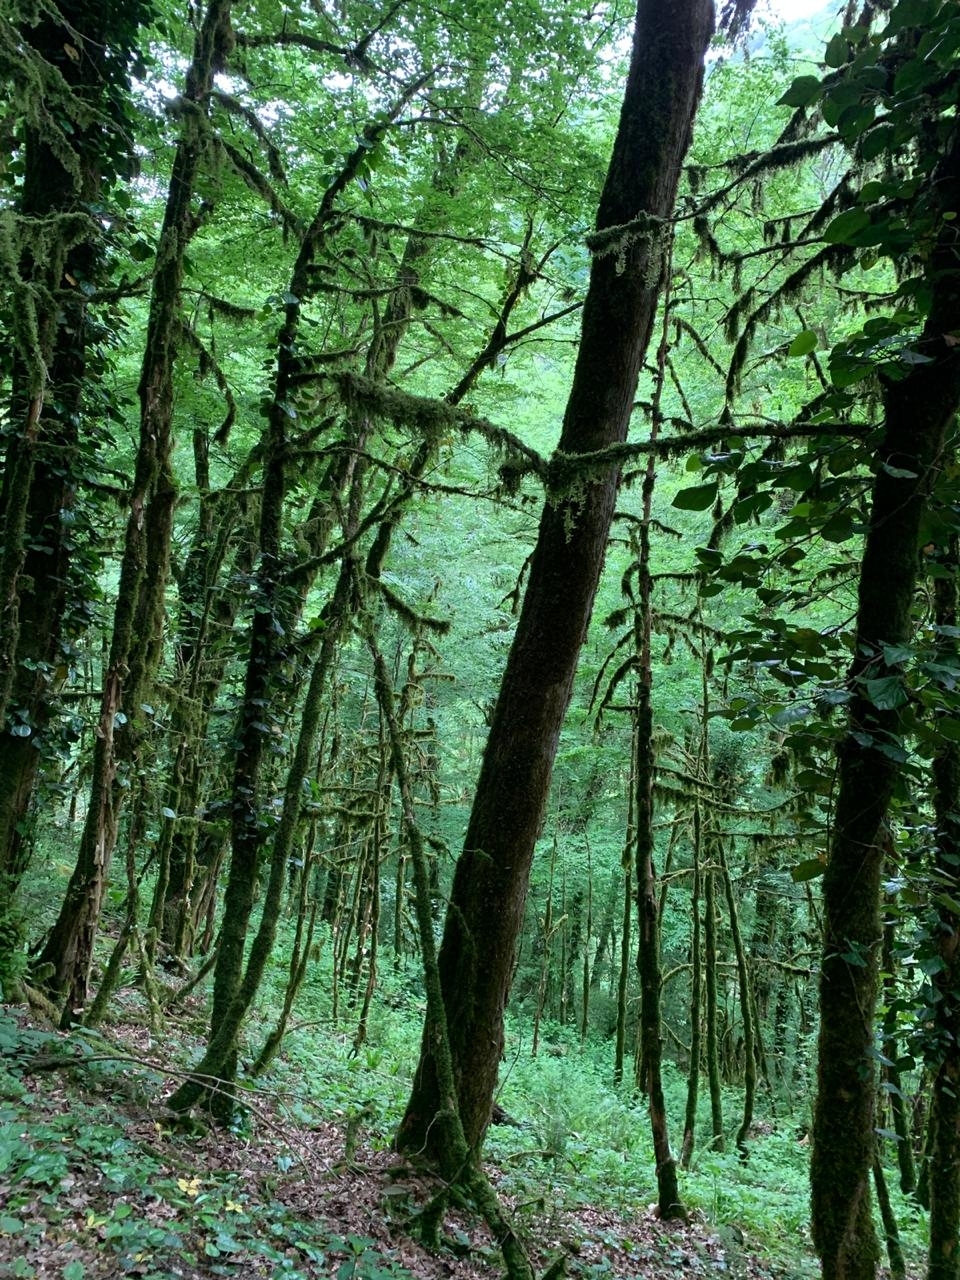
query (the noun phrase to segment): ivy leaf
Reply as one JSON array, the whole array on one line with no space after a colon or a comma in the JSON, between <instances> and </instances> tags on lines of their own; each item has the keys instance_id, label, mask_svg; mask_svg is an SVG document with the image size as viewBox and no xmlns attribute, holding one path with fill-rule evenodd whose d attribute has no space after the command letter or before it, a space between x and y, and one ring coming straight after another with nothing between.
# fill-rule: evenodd
<instances>
[{"instance_id":1,"label":"ivy leaf","mask_svg":"<svg viewBox=\"0 0 960 1280\"><path fill-rule=\"evenodd\" d=\"M819 94L821 87L819 78L811 75L805 75L795 79L789 88L778 101L776 105L783 105L793 107L805 107L815 99Z\"/></svg>"},{"instance_id":2,"label":"ivy leaf","mask_svg":"<svg viewBox=\"0 0 960 1280\"><path fill-rule=\"evenodd\" d=\"M826 868L826 862L818 858L813 858L801 862L790 868L791 879L796 883L800 883L814 879L822 875Z\"/></svg>"},{"instance_id":3,"label":"ivy leaf","mask_svg":"<svg viewBox=\"0 0 960 1280\"><path fill-rule=\"evenodd\" d=\"M716 499L718 492L719 485L717 481L680 490L673 499L672 504L675 508L692 511L703 511L712 506Z\"/></svg>"},{"instance_id":4,"label":"ivy leaf","mask_svg":"<svg viewBox=\"0 0 960 1280\"><path fill-rule=\"evenodd\" d=\"M785 727L808 718L811 709L808 703L793 703L782 708L773 714L771 718L773 724L778 727Z\"/></svg>"},{"instance_id":5,"label":"ivy leaf","mask_svg":"<svg viewBox=\"0 0 960 1280\"><path fill-rule=\"evenodd\" d=\"M908 702L909 698L898 675L864 680L863 685L868 700L879 710L894 710Z\"/></svg>"},{"instance_id":6,"label":"ivy leaf","mask_svg":"<svg viewBox=\"0 0 960 1280\"><path fill-rule=\"evenodd\" d=\"M818 334L813 330L804 330L793 339L788 348L787 355L791 357L805 356L816 349L818 345Z\"/></svg>"},{"instance_id":7,"label":"ivy leaf","mask_svg":"<svg viewBox=\"0 0 960 1280\"><path fill-rule=\"evenodd\" d=\"M854 208L845 211L834 218L824 231L823 236L826 241L833 244L853 243L856 235L870 225L870 216L863 208Z\"/></svg>"},{"instance_id":8,"label":"ivy leaf","mask_svg":"<svg viewBox=\"0 0 960 1280\"><path fill-rule=\"evenodd\" d=\"M836 69L844 65L849 56L849 43L843 35L838 33L830 40L825 51L824 60L827 66Z\"/></svg>"},{"instance_id":9,"label":"ivy leaf","mask_svg":"<svg viewBox=\"0 0 960 1280\"><path fill-rule=\"evenodd\" d=\"M863 139L860 150L860 155L865 162L875 159L885 150L892 149L895 133L895 127L888 123L883 123L872 129ZM863 192L861 192L861 200L863 203Z\"/></svg>"}]
</instances>

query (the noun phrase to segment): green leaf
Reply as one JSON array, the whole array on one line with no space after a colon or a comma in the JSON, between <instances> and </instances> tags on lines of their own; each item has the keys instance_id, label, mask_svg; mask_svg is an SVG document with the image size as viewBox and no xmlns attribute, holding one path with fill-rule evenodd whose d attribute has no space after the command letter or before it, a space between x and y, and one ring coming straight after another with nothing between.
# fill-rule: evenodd
<instances>
[{"instance_id":1,"label":"green leaf","mask_svg":"<svg viewBox=\"0 0 960 1280\"><path fill-rule=\"evenodd\" d=\"M881 648L884 659L888 666L893 666L911 659L915 653L913 646L907 645L898 645L882 643Z\"/></svg>"},{"instance_id":2,"label":"green leaf","mask_svg":"<svg viewBox=\"0 0 960 1280\"><path fill-rule=\"evenodd\" d=\"M83 1263L77 1260L67 1263L63 1270L63 1280L83 1280L85 1273L85 1269Z\"/></svg>"},{"instance_id":3,"label":"green leaf","mask_svg":"<svg viewBox=\"0 0 960 1280\"><path fill-rule=\"evenodd\" d=\"M772 715L772 723L778 727L785 727L808 718L811 709L808 703L795 703L787 705Z\"/></svg>"},{"instance_id":4,"label":"green leaf","mask_svg":"<svg viewBox=\"0 0 960 1280\"><path fill-rule=\"evenodd\" d=\"M719 485L717 481L681 490L675 495L672 503L674 507L682 510L699 511L705 510L711 507L717 498Z\"/></svg>"},{"instance_id":5,"label":"green leaf","mask_svg":"<svg viewBox=\"0 0 960 1280\"><path fill-rule=\"evenodd\" d=\"M890 676L864 680L863 685L866 696L873 706L880 710L894 710L910 701L899 676Z\"/></svg>"},{"instance_id":6,"label":"green leaf","mask_svg":"<svg viewBox=\"0 0 960 1280\"><path fill-rule=\"evenodd\" d=\"M845 211L832 220L823 233L823 238L829 243L853 243L856 235L870 225L870 216L863 208L853 208Z\"/></svg>"},{"instance_id":7,"label":"green leaf","mask_svg":"<svg viewBox=\"0 0 960 1280\"><path fill-rule=\"evenodd\" d=\"M847 143L851 143L868 129L875 119L875 109L872 103L859 103L845 109L839 118L837 125L838 131Z\"/></svg>"},{"instance_id":8,"label":"green leaf","mask_svg":"<svg viewBox=\"0 0 960 1280\"><path fill-rule=\"evenodd\" d=\"M906 27L924 25L932 15L931 0L900 0L891 13L887 29L887 33L892 35Z\"/></svg>"},{"instance_id":9,"label":"green leaf","mask_svg":"<svg viewBox=\"0 0 960 1280\"><path fill-rule=\"evenodd\" d=\"M791 357L805 356L816 349L818 345L818 334L813 330L804 330L793 339L788 348L787 355Z\"/></svg>"},{"instance_id":10,"label":"green leaf","mask_svg":"<svg viewBox=\"0 0 960 1280\"><path fill-rule=\"evenodd\" d=\"M865 162L875 159L885 150L893 149L895 130L894 125L887 123L883 123L872 129L863 139L860 150L861 157ZM863 192L861 192L861 201L863 202Z\"/></svg>"},{"instance_id":11,"label":"green leaf","mask_svg":"<svg viewBox=\"0 0 960 1280\"><path fill-rule=\"evenodd\" d=\"M723 562L723 558L722 553L715 549L709 548L699 547L694 550L698 560L705 566L709 568L714 568L720 566Z\"/></svg>"},{"instance_id":12,"label":"green leaf","mask_svg":"<svg viewBox=\"0 0 960 1280\"><path fill-rule=\"evenodd\" d=\"M849 56L849 42L842 34L838 33L830 40L825 51L824 60L827 66L836 69L844 65Z\"/></svg>"},{"instance_id":13,"label":"green leaf","mask_svg":"<svg viewBox=\"0 0 960 1280\"><path fill-rule=\"evenodd\" d=\"M830 375L832 383L838 388L845 388L862 380L873 372L873 364L868 360L859 359L843 349L835 349L830 359Z\"/></svg>"},{"instance_id":14,"label":"green leaf","mask_svg":"<svg viewBox=\"0 0 960 1280\"><path fill-rule=\"evenodd\" d=\"M797 77L776 104L794 107L805 107L815 99L820 93L821 85L819 78L811 75Z\"/></svg>"},{"instance_id":15,"label":"green leaf","mask_svg":"<svg viewBox=\"0 0 960 1280\"><path fill-rule=\"evenodd\" d=\"M825 872L826 862L818 858L803 861L790 868L791 879L797 884L817 878Z\"/></svg>"}]
</instances>

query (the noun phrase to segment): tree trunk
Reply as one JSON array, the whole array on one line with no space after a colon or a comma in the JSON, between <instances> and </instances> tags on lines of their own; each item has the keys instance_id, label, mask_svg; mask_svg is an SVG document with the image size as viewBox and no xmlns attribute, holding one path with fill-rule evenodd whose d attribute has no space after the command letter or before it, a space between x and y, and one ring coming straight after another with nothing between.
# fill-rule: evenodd
<instances>
[{"instance_id":1,"label":"tree trunk","mask_svg":"<svg viewBox=\"0 0 960 1280\"><path fill-rule=\"evenodd\" d=\"M681 1168L688 1170L695 1146L697 1108L701 1068L702 1036L702 1007L703 969L702 965L700 916L701 906L701 889L702 823L699 797L694 799L692 856L693 860L693 880L691 892L692 929L691 934L691 959L692 965L690 1011L691 1032L690 1057L683 1135L680 1159Z\"/></svg>"},{"instance_id":2,"label":"tree trunk","mask_svg":"<svg viewBox=\"0 0 960 1280\"><path fill-rule=\"evenodd\" d=\"M503 1043L503 1016L523 914L531 862L543 815L558 740L599 579L619 481L619 468L608 465L599 479L580 476L573 492L553 493L544 508L524 601L492 722L463 851L457 865L439 959L459 1109L469 1149L476 1155L489 1121ZM650 337L662 281L664 221L670 218L702 84L704 54L713 28L713 0L639 0L631 63L617 137L598 213L598 229L625 228L594 258L584 312L581 342L560 441L560 455L586 454L624 441L629 424L640 365ZM396 1138L399 1148L438 1156L443 1127L433 1122L443 1107L434 1040L425 1034L410 1102Z\"/></svg>"},{"instance_id":3,"label":"tree trunk","mask_svg":"<svg viewBox=\"0 0 960 1280\"><path fill-rule=\"evenodd\" d=\"M878 1153L873 1160L872 1173L886 1242L891 1280L906 1280L906 1267L896 1219L890 1199L882 1165Z\"/></svg>"},{"instance_id":4,"label":"tree trunk","mask_svg":"<svg viewBox=\"0 0 960 1280\"><path fill-rule=\"evenodd\" d=\"M725 1144L723 1125L717 997L717 969L718 963L716 937L717 914L715 892L716 871L709 865L703 874L704 894L704 961L707 1069L711 1108L711 1138L708 1149L723 1152Z\"/></svg>"},{"instance_id":5,"label":"tree trunk","mask_svg":"<svg viewBox=\"0 0 960 1280\"><path fill-rule=\"evenodd\" d=\"M633 870L635 835L634 809L635 801L635 789L631 768L631 792L628 811L627 838L622 859L623 901L618 979L617 984L617 1013L615 1043L614 1085L619 1086L623 1079L628 1013L628 989L632 950L631 930L633 911ZM635 746L636 732L634 729L632 756L635 760Z\"/></svg>"},{"instance_id":6,"label":"tree trunk","mask_svg":"<svg viewBox=\"0 0 960 1280\"><path fill-rule=\"evenodd\" d=\"M934 1138L930 1156L930 1235L927 1280L957 1280L960 1275L960 913L942 901L938 907L939 924L938 945L943 968L932 979L939 997L935 1002L935 1035L939 1051L930 1104ZM960 854L960 744L946 738L933 763L933 796L936 825L936 874L942 884L955 884ZM941 632L942 660L954 666L956 660L957 596L958 538L953 534L946 558L951 576L934 580L935 621Z\"/></svg>"},{"instance_id":7,"label":"tree trunk","mask_svg":"<svg viewBox=\"0 0 960 1280\"><path fill-rule=\"evenodd\" d=\"M752 1122L756 1087L756 1060L753 999L749 968L740 928L736 897L722 840L717 845L721 873L723 880L738 973L744 1052L744 1101L741 1123L736 1135L735 1141L741 1160L749 1157L746 1142Z\"/></svg>"},{"instance_id":8,"label":"tree trunk","mask_svg":"<svg viewBox=\"0 0 960 1280\"><path fill-rule=\"evenodd\" d=\"M634 639L637 662L637 697L633 715L635 726L634 787L635 791L638 936L637 964L641 995L639 1025L640 1061L642 1065L642 1088L647 1095L658 1189L658 1210L661 1221L687 1217L679 1196L676 1161L670 1147L666 1109L662 1080L661 973L660 940L661 905L658 899L655 859L654 802L655 758L653 704L651 537L652 502L656 478L655 456L651 454L647 460L642 491L642 517L638 533L637 560L637 597L634 621ZM657 439L661 424L661 400L668 345L668 309L665 305L664 323L657 361L658 374L651 415L650 439ZM667 275L671 259L667 254Z\"/></svg>"},{"instance_id":9,"label":"tree trunk","mask_svg":"<svg viewBox=\"0 0 960 1280\"><path fill-rule=\"evenodd\" d=\"M100 201L103 174L113 175L126 152L125 132L117 127L127 93L130 43L136 40L143 7L134 0L120 16L109 7L66 0L57 9L39 10L21 25L23 62L38 60L54 69L66 101L48 101L49 130L25 124L23 139L23 183L16 220L29 228L35 219L47 224L41 255L27 246L17 267L26 295L13 301L22 323L12 360L11 429L6 447L0 504L3 550L0 559L0 726L14 707L16 719L4 729L0 749L0 982L18 967L12 959L23 939L13 900L30 858L29 814L42 762L52 699L69 662L61 644L82 630L83 608L69 608L69 594L83 590L72 578L71 551L83 521L74 524L78 476L97 447L96 429L84 415L86 382L91 353L88 301L101 273L101 228L87 211ZM59 113L71 123L66 146L51 137Z\"/></svg>"},{"instance_id":10,"label":"tree trunk","mask_svg":"<svg viewBox=\"0 0 960 1280\"><path fill-rule=\"evenodd\" d=\"M930 362L912 366L899 381L883 380L884 428L860 575L856 637L850 675L849 731L838 752L837 796L829 860L824 879L824 946L820 987L821 1018L811 1174L813 1236L826 1280L874 1280L879 1250L871 1215L869 1182L873 1160L876 1087L873 1051L878 962L881 941L880 896L886 817L900 767L889 747L900 740L900 709L876 705L869 696L873 680L899 679L899 666L885 657L884 645L902 646L909 641L921 515L941 458L945 432L960 402L960 361L945 337L960 328L960 299L956 271L956 229L946 220L924 270L932 301L919 343ZM960 139L955 138L929 184L943 210L960 207Z\"/></svg>"},{"instance_id":11,"label":"tree trunk","mask_svg":"<svg viewBox=\"0 0 960 1280\"><path fill-rule=\"evenodd\" d=\"M884 1076L888 1089L888 1100L896 1136L896 1149L900 1180L900 1190L905 1195L911 1195L916 1189L916 1176L910 1120L907 1100L902 1088L901 1075L896 1064L900 1056L897 1007L894 1003L897 996L898 979L894 947L896 925L892 915L885 920L883 930L882 970L887 1011L883 1028ZM893 909L893 897L888 900L888 909Z\"/></svg>"},{"instance_id":12,"label":"tree trunk","mask_svg":"<svg viewBox=\"0 0 960 1280\"><path fill-rule=\"evenodd\" d=\"M174 369L180 326L180 297L186 247L197 225L191 201L206 143L198 120L187 113L175 155L158 250L139 391L140 433L108 664L104 677L90 799L77 861L61 910L40 959L54 968L49 986L64 997L63 1026L79 1018L85 1004L95 936L117 833L122 790L117 784L120 762L136 760L143 701L159 660L175 493L171 467ZM183 97L195 107L204 110L225 48L230 46L230 0L210 0L196 43Z\"/></svg>"}]
</instances>

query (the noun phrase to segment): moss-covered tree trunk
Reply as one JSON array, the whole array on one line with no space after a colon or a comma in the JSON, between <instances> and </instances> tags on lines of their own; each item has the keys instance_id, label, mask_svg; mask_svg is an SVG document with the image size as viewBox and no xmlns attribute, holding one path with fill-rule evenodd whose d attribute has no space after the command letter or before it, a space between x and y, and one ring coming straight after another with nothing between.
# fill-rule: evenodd
<instances>
[{"instance_id":1,"label":"moss-covered tree trunk","mask_svg":"<svg viewBox=\"0 0 960 1280\"><path fill-rule=\"evenodd\" d=\"M821 1018L811 1174L813 1235L826 1280L873 1280L880 1252L871 1215L869 1181L873 1162L876 1088L874 1049L878 961L881 943L880 892L887 812L900 766L888 746L899 739L901 724L897 700L870 694L899 680L900 670L883 646L901 646L909 641L921 515L939 465L946 431L960 404L960 359L949 335L960 329L960 279L956 270L957 232L953 221L944 221L925 265L931 305L918 342L928 361L911 367L904 377L883 383L884 422L859 581L855 655L851 668L848 731L838 753L836 806L824 887L824 945L820 986ZM933 177L931 188L940 209L960 208L960 142L955 133Z\"/></svg>"},{"instance_id":2,"label":"moss-covered tree trunk","mask_svg":"<svg viewBox=\"0 0 960 1280\"><path fill-rule=\"evenodd\" d=\"M711 864L703 872L704 898L704 968L707 1072L711 1109L711 1134L709 1149L723 1152L725 1144L723 1122L718 1013L717 984L718 961L717 942L716 871Z\"/></svg>"},{"instance_id":3,"label":"moss-covered tree trunk","mask_svg":"<svg viewBox=\"0 0 960 1280\"><path fill-rule=\"evenodd\" d=\"M261 921L245 967L244 952L257 889L259 860L264 841L262 813L263 767L269 736L263 713L279 697L280 673L289 660L284 638L304 596L296 575L285 572L282 531L290 462L290 412L297 402L303 302L314 292L313 264L336 221L339 198L358 175L369 153L430 77L422 77L410 83L388 111L367 126L361 140L326 189L300 245L291 275L277 348L275 377L263 453L264 463L259 531L258 594L251 630L234 764L231 803L231 856L215 971L210 1033L204 1055L192 1074L168 1101L172 1109L185 1112L213 1088L215 1106L229 1116L231 1090L236 1074L240 1028L257 990L275 938L286 869L300 817L303 784L313 764L321 716L321 698L352 608L353 551L345 551L337 585L326 608L320 654L313 665L301 718L293 765L286 781L279 825L272 841L268 887ZM366 426L361 425L332 483L338 493L349 492L343 533L349 549L360 522L365 464L354 451L364 448ZM376 337L367 355L367 372L390 369L398 340L392 328L387 338ZM396 326L400 330L410 315L409 282L392 304L403 309Z\"/></svg>"},{"instance_id":4,"label":"moss-covered tree trunk","mask_svg":"<svg viewBox=\"0 0 960 1280\"><path fill-rule=\"evenodd\" d=\"M29 816L44 753L51 703L68 664L61 644L81 627L85 609L70 606L70 593L83 590L73 579L71 552L83 522L75 523L79 477L96 445L97 428L88 417L90 363L98 371L87 312L101 273L103 230L87 210L100 200L102 180L123 166L126 152L121 123L131 45L137 38L144 7L136 0L121 12L95 0L66 0L58 8L8 15L19 24L25 80L18 90L27 96L44 82L50 96L43 104L49 125L38 123L35 107L20 103L25 123L22 137L23 181L17 211L19 225L32 230L21 253L14 307L20 316L18 342L12 353L11 429L7 431L0 502L0 726L0 982L15 969L11 959L23 939L12 901L30 858ZM59 134L58 117L69 125L67 136Z\"/></svg>"},{"instance_id":5,"label":"moss-covered tree trunk","mask_svg":"<svg viewBox=\"0 0 960 1280\"><path fill-rule=\"evenodd\" d=\"M702 822L699 798L695 798L693 816L693 838L692 842L693 874L691 893L691 983L690 1016L691 1029L690 1058L682 1144L680 1158L681 1169L688 1169L694 1151L702 1053L702 1011L703 973L701 937L701 892Z\"/></svg>"},{"instance_id":6,"label":"moss-covered tree trunk","mask_svg":"<svg viewBox=\"0 0 960 1280\"><path fill-rule=\"evenodd\" d=\"M898 977L894 946L896 925L892 910L893 900L892 895L887 904L890 912L884 922L883 933L882 968L886 1010L883 1029L883 1050L886 1060L883 1071L896 1141L896 1152L900 1178L900 1190L905 1195L911 1195L916 1189L916 1173L914 1157L909 1100L903 1090L900 1070L897 1065L900 1055L897 998Z\"/></svg>"},{"instance_id":7,"label":"moss-covered tree trunk","mask_svg":"<svg viewBox=\"0 0 960 1280\"><path fill-rule=\"evenodd\" d=\"M147 932L151 954L160 943L168 954L183 962L191 952L198 925L191 907L196 905L195 883L207 871L197 860L200 817L206 797L217 792L223 771L210 767L208 732L228 664L232 630L241 601L241 593L228 588L220 579L234 544L237 552L229 563L234 580L252 571L253 538L242 536L250 528L245 503L234 491L217 491L211 484L208 431L198 426L193 433L195 481L199 497L196 530L178 582L179 594L177 641L174 660L177 674L170 716L170 733L176 745L163 790L162 808L176 815L164 821L157 847L157 873Z\"/></svg>"},{"instance_id":8,"label":"moss-covered tree trunk","mask_svg":"<svg viewBox=\"0 0 960 1280\"><path fill-rule=\"evenodd\" d=\"M655 859L654 786L656 770L653 707L651 525L656 473L655 456L651 454L647 461L642 490L642 516L638 532L637 555L637 597L634 621L634 640L637 668L633 773L635 798L638 929L637 965L640 987L639 1056L642 1072L641 1086L647 1095L658 1190L658 1210L661 1221L687 1217L679 1196L676 1160L670 1147L666 1106L662 1082L661 969L660 940L661 905L658 899ZM661 400L668 346L668 309L666 305L657 362L658 376L653 401L650 438L656 440L661 428Z\"/></svg>"},{"instance_id":9,"label":"moss-covered tree trunk","mask_svg":"<svg viewBox=\"0 0 960 1280\"><path fill-rule=\"evenodd\" d=\"M49 987L64 998L63 1021L67 1026L81 1014L85 1003L94 942L116 837L123 789L117 774L123 764L134 768L144 713L141 709L160 658L165 593L176 491L172 475L173 375L181 321L181 288L186 248L198 224L192 202L205 144L200 118L187 109L175 155L158 248L140 382L140 432L108 662L106 667L94 751L90 799L75 867L61 908L40 960L52 969ZM197 113L205 111L215 75L231 42L230 0L211 0L195 43L193 58L187 73L184 98Z\"/></svg>"},{"instance_id":10,"label":"moss-covered tree trunk","mask_svg":"<svg viewBox=\"0 0 960 1280\"><path fill-rule=\"evenodd\" d=\"M622 910L619 966L617 986L617 1010L614 1067L614 1084L619 1086L623 1078L627 1036L629 978L632 960L633 874L636 834L635 812L636 790L634 783L633 770L636 757L636 727L634 724L631 737L631 770L626 839L622 859L623 905Z\"/></svg>"},{"instance_id":11,"label":"moss-covered tree trunk","mask_svg":"<svg viewBox=\"0 0 960 1280\"><path fill-rule=\"evenodd\" d=\"M569 491L552 494L543 511L522 609L493 717L463 851L457 866L438 959L460 1116L469 1147L476 1155L489 1121L503 1043L503 1016L524 909L530 867L542 820L557 745L602 566L619 479L618 467L608 466L601 478L583 477ZM704 53L714 26L712 0L640 0L623 109L596 223L600 231L623 228L594 260L584 310L581 341L559 446L562 456L595 451L625 440L640 366L652 330L663 276L664 220L671 218L681 168L701 90ZM411 1097L396 1139L400 1148L441 1157L443 1127L434 1122L447 1103L441 1092L434 1036L425 1033Z\"/></svg>"},{"instance_id":12,"label":"moss-covered tree trunk","mask_svg":"<svg viewBox=\"0 0 960 1280\"><path fill-rule=\"evenodd\" d=\"M744 1099L742 1117L735 1140L738 1151L742 1159L746 1159L748 1154L746 1142L752 1122L757 1079L753 997L751 978L741 931L736 896L722 840L717 842L717 851L724 888L738 973L744 1056Z\"/></svg>"},{"instance_id":13,"label":"moss-covered tree trunk","mask_svg":"<svg viewBox=\"0 0 960 1280\"><path fill-rule=\"evenodd\" d=\"M211 1095L211 1110L222 1119L229 1119L233 1112L232 1092L237 1068L239 1035L244 1019L258 990L275 941L289 861L300 817L304 783L315 760L316 743L323 712L323 697L344 624L349 620L352 580L350 565L345 563L339 584L325 612L326 625L320 653L313 667L302 712L294 757L285 787L283 807L271 847L269 871L260 922L244 968L243 951L257 878L256 850L250 867L246 860L250 856L245 845L239 848L244 860L237 862L236 830L234 826L234 856L224 904L225 917L221 926L220 947L214 978L214 995L209 1041L202 1059L191 1075L167 1101L170 1109L185 1112L207 1093ZM243 912L242 932L230 912ZM226 964L221 959L225 944L228 949ZM241 757L238 762L238 772L247 764Z\"/></svg>"},{"instance_id":14,"label":"moss-covered tree trunk","mask_svg":"<svg viewBox=\"0 0 960 1280\"><path fill-rule=\"evenodd\" d=\"M935 1136L930 1155L930 1235L927 1280L958 1280L960 1276L960 913L941 901L938 942L942 967L933 980L939 997L935 1002L935 1072L931 1100L931 1122ZM960 856L960 746L951 738L945 739L933 762L933 797L936 822L935 869L942 884L956 883ZM940 631L943 660L955 666L959 650L955 639L958 616L957 604L958 538L953 534L945 558L948 576L935 579L935 620Z\"/></svg>"}]
</instances>

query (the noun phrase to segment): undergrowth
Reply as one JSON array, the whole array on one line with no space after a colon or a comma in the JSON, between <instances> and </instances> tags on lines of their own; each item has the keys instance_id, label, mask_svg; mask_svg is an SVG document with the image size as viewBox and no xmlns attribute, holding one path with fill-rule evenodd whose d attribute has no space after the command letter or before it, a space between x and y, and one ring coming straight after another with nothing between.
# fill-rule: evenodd
<instances>
[{"instance_id":1,"label":"undergrowth","mask_svg":"<svg viewBox=\"0 0 960 1280\"><path fill-rule=\"evenodd\" d=\"M361 1044L356 1037L356 1012L346 1000L334 1025L321 962L302 992L280 1055L264 1078L240 1082L248 1105L234 1137L251 1153L245 1167L218 1162L216 1136L202 1125L193 1133L176 1131L157 1104L174 1073L190 1068L206 1030L206 1004L202 995L167 1027L160 1047L147 1036L144 1002L136 987L123 988L115 1004L116 1032L60 1034L26 1026L21 1018L0 1011L0 1261L9 1254L14 1276L39 1276L35 1256L52 1248L58 1270L42 1272L71 1280L123 1274L154 1280L199 1276L334 1276L339 1280L399 1280L410 1275L388 1249L359 1233L341 1233L293 1210L283 1188L303 1175L296 1146L287 1149L266 1120L267 1108L287 1135L333 1124L348 1135L344 1161L349 1169L357 1139L367 1148L386 1150L401 1116L418 1053L424 1005L415 968L385 972ZM510 1022L498 1104L502 1121L489 1129L485 1158L522 1225L549 1225L566 1213L606 1210L633 1221L657 1199L646 1103L628 1084L613 1088L610 1042L549 1028L534 1059L526 1022ZM735 1249L743 1244L783 1265L788 1276L816 1274L808 1237L807 1098L779 1098L756 1123L748 1160L699 1148L680 1181L683 1200L699 1221ZM248 1065L252 1062L281 1002L285 970L278 964L268 974L261 1015L247 1027ZM907 1257L917 1262L924 1248L922 1215L893 1192ZM664 1078L675 1144L684 1104L685 1079L668 1063ZM139 1048L116 1053L115 1035L131 1026L144 1031ZM724 1097L728 1127L735 1128L740 1098L735 1088ZM42 1069L46 1057L75 1058L66 1068ZM572 1271L590 1280L603 1266L583 1263ZM709 1132L708 1103L699 1118L699 1135ZM105 1265L91 1270L91 1244Z\"/></svg>"}]
</instances>

